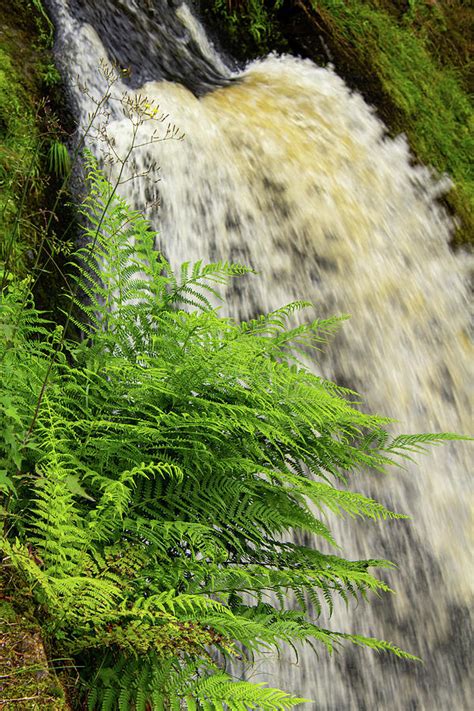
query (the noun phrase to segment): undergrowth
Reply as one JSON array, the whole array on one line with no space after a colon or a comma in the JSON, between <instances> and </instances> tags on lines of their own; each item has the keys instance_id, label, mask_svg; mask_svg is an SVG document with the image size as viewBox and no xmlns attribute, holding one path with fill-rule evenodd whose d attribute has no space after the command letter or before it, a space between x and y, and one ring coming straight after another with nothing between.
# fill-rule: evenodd
<instances>
[{"instance_id":1,"label":"undergrowth","mask_svg":"<svg viewBox=\"0 0 474 711\"><path fill-rule=\"evenodd\" d=\"M285 0L271 0L267 3L260 0L213 0L205 1L198 4L211 20L217 20L218 33L222 35L233 53L241 59L264 55L275 49L283 50L286 46L282 30L279 25L277 18L278 11L282 6Z\"/></svg>"}]
</instances>

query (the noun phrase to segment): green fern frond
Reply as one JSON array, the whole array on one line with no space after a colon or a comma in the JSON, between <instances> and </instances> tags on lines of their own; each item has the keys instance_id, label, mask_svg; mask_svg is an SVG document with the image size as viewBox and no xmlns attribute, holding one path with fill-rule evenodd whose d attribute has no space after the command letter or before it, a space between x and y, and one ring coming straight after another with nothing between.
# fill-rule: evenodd
<instances>
[{"instance_id":1,"label":"green fern frond","mask_svg":"<svg viewBox=\"0 0 474 711\"><path fill-rule=\"evenodd\" d=\"M259 684L232 680L228 675L221 673L208 677L197 684L193 692L201 703L208 701L214 708L223 710L227 708L237 711L246 711L250 709L259 709L267 711L278 711L290 708L310 700L296 697L276 689L268 688L261 683Z\"/></svg>"},{"instance_id":2,"label":"green fern frond","mask_svg":"<svg viewBox=\"0 0 474 711\"><path fill-rule=\"evenodd\" d=\"M443 443L447 441L458 441L463 440L472 441L473 438L453 433L425 433L423 434L399 435L392 440L384 449L387 452L393 452L401 456L409 457L405 452L418 453L423 452L427 450L426 445L430 445Z\"/></svg>"},{"instance_id":3,"label":"green fern frond","mask_svg":"<svg viewBox=\"0 0 474 711\"><path fill-rule=\"evenodd\" d=\"M383 651L388 652L402 659L421 662L422 659L403 650L392 643L365 636L339 633L332 633L336 636L342 639L345 639L356 645L367 647L375 651Z\"/></svg>"},{"instance_id":4,"label":"green fern frond","mask_svg":"<svg viewBox=\"0 0 474 711\"><path fill-rule=\"evenodd\" d=\"M54 637L77 659L90 710L240 709L289 709L305 701L278 690L231 679L220 667L243 647L251 660L259 652L301 642L333 652L344 640L407 659L414 658L389 642L327 630L316 624L320 613L333 610L337 599L349 602L391 591L371 570L390 567L388 560L351 560L317 550L317 539L335 547L330 518L333 514L379 521L404 518L373 499L347 489L347 478L358 469L380 470L433 444L465 438L453 434L389 435L389 419L364 414L357 394L311 373L297 359L298 349L318 348L340 325L341 317L292 326L293 314L311 305L301 300L241 324L212 309L227 281L253 271L227 262L183 264L177 273L155 247L156 235L141 215L129 208L89 156L86 163L89 191L81 210L84 221L84 243L71 263L73 291L67 316L83 336L73 344L62 329L52 330L44 315L35 309L28 283L9 283L0 296L0 325L5 336L0 345L0 425L6 435L0 449L0 485L5 522L1 546L11 565L26 579ZM305 546L290 542L297 531L313 542Z\"/></svg>"}]
</instances>

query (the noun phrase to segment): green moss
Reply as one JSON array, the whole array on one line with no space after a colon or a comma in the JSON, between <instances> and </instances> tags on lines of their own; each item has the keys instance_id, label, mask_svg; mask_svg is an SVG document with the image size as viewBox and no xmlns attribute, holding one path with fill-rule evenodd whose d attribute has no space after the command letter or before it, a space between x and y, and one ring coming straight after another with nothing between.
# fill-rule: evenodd
<instances>
[{"instance_id":1,"label":"green moss","mask_svg":"<svg viewBox=\"0 0 474 711\"><path fill-rule=\"evenodd\" d=\"M49 174L47 160L49 147L58 137L57 120L51 108L52 98L52 84L57 87L57 76L49 46L51 42L51 27L46 24L46 15L40 11L39 0L12 0L0 5L0 259L0 264L7 262L9 270L21 276L27 273L31 265L31 257L43 233L47 211L51 198L53 180Z\"/></svg>"},{"instance_id":2,"label":"green moss","mask_svg":"<svg viewBox=\"0 0 474 711\"><path fill-rule=\"evenodd\" d=\"M31 239L22 239L22 233L25 226L19 215L23 194L26 202L28 188L25 183L31 175L32 182L37 178L39 170L38 133L34 117L30 96L22 84L19 76L14 67L11 56L2 42L0 46L0 260L4 261L9 251L13 249L9 260L17 266L20 273L25 269L24 256L25 246Z\"/></svg>"}]
</instances>

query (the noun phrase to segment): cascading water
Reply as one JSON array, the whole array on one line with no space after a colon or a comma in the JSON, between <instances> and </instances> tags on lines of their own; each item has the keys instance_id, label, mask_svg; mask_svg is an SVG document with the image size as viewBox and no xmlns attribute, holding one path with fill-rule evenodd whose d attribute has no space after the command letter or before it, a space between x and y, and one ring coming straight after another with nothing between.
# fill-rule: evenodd
<instances>
[{"instance_id":1,"label":"cascading water","mask_svg":"<svg viewBox=\"0 0 474 711\"><path fill-rule=\"evenodd\" d=\"M467 255L453 255L448 246L452 225L434 199L446 185L437 184L426 169L412 167L406 141L386 139L383 126L358 94L353 94L334 72L291 57L269 57L233 74L215 52L187 6L161 0L49 0L58 31L57 51L82 125L92 104L75 86L76 74L97 97L105 90L97 67L103 57L131 67L131 79L115 91L137 91L155 101L187 135L183 142L167 141L144 146L134 151L133 170L145 170L156 160L161 167L160 208L151 206L147 213L160 235L160 247L172 262L227 259L251 265L261 273L227 292L227 310L241 318L299 298L312 300L320 317L342 312L353 315L316 365L324 374L363 392L367 410L397 417L402 431L469 431L469 340L467 330ZM472 597L468 548L469 489L467 447L456 442L420 458L417 466L356 482L358 488L411 515L414 521L359 525L330 522L347 553L356 557L386 557L398 561L401 569L389 578L398 595L352 609L337 609L331 626L392 640L425 658L424 666L378 657L365 650L346 649L331 659L307 649L297 662L288 652L279 660L263 657L250 677L315 699L314 708L332 711L470 709L469 668L469 607ZM130 124L118 102L111 102L109 132L117 151L126 150L130 140ZM154 183L150 177L126 184L121 191L140 210L153 199Z\"/></svg>"}]
</instances>

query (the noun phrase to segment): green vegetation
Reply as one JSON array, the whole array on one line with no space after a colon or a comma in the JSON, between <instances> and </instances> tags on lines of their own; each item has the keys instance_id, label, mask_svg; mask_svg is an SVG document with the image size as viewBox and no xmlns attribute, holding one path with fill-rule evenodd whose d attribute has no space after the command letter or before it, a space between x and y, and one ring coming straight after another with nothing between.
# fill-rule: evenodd
<instances>
[{"instance_id":1,"label":"green vegetation","mask_svg":"<svg viewBox=\"0 0 474 711\"><path fill-rule=\"evenodd\" d=\"M219 28L226 34L230 49L242 58L265 54L270 47L282 51L289 50L308 56L321 63L328 62L328 50L337 70L375 105L392 133L406 132L413 151L420 161L451 177L454 185L446 201L462 220L455 239L457 243L472 243L474 232L474 178L472 166L474 117L469 94L469 84L472 73L470 28L474 27L474 13L465 2L442 3L413 0L409 2L391 2L387 0L289 0L277 6L265 0L240 1L226 4L219 0L205 0L201 4L210 16L219 17ZM249 30L253 23L264 24L257 34Z\"/></svg>"},{"instance_id":2,"label":"green vegetation","mask_svg":"<svg viewBox=\"0 0 474 711\"><path fill-rule=\"evenodd\" d=\"M52 146L60 144L63 137L54 109L59 103L60 85L50 49L52 38L52 28L37 0L34 4L28 0L10 0L0 4L0 282L2 292L5 286L4 280L21 279L34 269L36 279L35 294L39 304L51 306L55 300L54 293L58 280L56 232L63 228L64 204L56 198L60 178L55 171L61 163L48 156ZM63 690L54 673L44 648L32 598L21 584L19 591L9 575L0 573L0 707L6 711L49 709L57 711L66 707ZM2 344L9 334L0 326L0 337ZM4 490L4 472L0 471L0 489ZM55 201L56 207L53 222L51 209ZM8 432L2 432L2 436L8 437Z\"/></svg>"},{"instance_id":3,"label":"green vegetation","mask_svg":"<svg viewBox=\"0 0 474 711\"><path fill-rule=\"evenodd\" d=\"M217 659L243 659L250 663L258 650L278 649L283 642L321 644L331 651L344 641L414 659L391 643L318 627L317 616L339 596L348 603L390 589L370 571L391 566L384 560L348 560L342 557L325 519L325 511L375 520L404 518L375 501L346 489L347 478L362 467L383 470L397 458L456 435L407 435L391 439L385 429L387 420L361 413L354 393L307 372L293 353L320 345L338 326L340 318L290 328L291 315L307 305L302 301L242 324L219 316L208 301L229 278L245 278L247 268L226 264L183 264L178 275L154 248L156 237L140 214L131 211L88 158L89 195L82 208L87 240L70 264L72 289L65 327L55 326L35 308L29 279L10 278L0 300L1 425L5 436L0 455L3 572L14 595L31 599L55 658L74 660L80 682L71 688L71 699L92 709L207 709L288 709L303 701L285 692L233 679ZM308 532L335 549L334 555L293 542L293 531ZM72 321L82 334L80 341L68 339L68 326Z\"/></svg>"},{"instance_id":4,"label":"green vegetation","mask_svg":"<svg viewBox=\"0 0 474 711\"><path fill-rule=\"evenodd\" d=\"M35 241L31 234L36 230L24 217L25 212L24 208L27 201L31 205L30 191L34 194L38 182L39 170L38 131L31 104L31 97L20 82L9 54L0 47L0 205L1 222L0 231L1 256L5 260L6 253L10 252L12 260L18 265L23 264L19 271L25 271L25 252L31 242ZM28 243L21 238L24 226L28 234ZM19 218L20 212L24 215L21 224ZM11 249L14 244L16 251L11 254Z\"/></svg>"},{"instance_id":5,"label":"green vegetation","mask_svg":"<svg viewBox=\"0 0 474 711\"><path fill-rule=\"evenodd\" d=\"M239 0L213 0L208 3L201 3L203 9L221 24L231 49L240 58L248 58L267 54L274 48L283 49L286 45L277 18L277 11L283 6L283 0L272 0L268 3L261 0L247 0L243 2Z\"/></svg>"},{"instance_id":6,"label":"green vegetation","mask_svg":"<svg viewBox=\"0 0 474 711\"><path fill-rule=\"evenodd\" d=\"M31 267L39 244L44 240L44 232L49 220L49 211L58 188L58 145L63 137L59 127L59 121L52 107L56 104L59 76L55 68L50 50L52 27L46 23L46 15L38 13L39 2L32 3L27 0L14 0L0 6L0 138L0 259L5 260L8 253L9 268L19 275L25 275ZM55 239L50 224L48 239ZM63 164L65 159L63 146Z\"/></svg>"}]
</instances>

